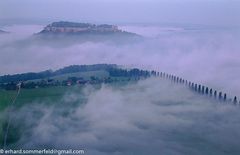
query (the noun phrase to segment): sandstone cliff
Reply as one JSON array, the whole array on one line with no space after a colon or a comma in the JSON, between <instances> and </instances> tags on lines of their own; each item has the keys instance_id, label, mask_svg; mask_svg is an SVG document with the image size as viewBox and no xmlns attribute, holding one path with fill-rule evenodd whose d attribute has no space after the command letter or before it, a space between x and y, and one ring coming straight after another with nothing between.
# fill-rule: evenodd
<instances>
[{"instance_id":1,"label":"sandstone cliff","mask_svg":"<svg viewBox=\"0 0 240 155\"><path fill-rule=\"evenodd\" d=\"M69 34L87 33L122 33L120 32L124 33L124 31L120 30L119 30L117 26L104 24L102 25L98 25L86 23L82 23L66 22L60 21L62 22L55 22L46 26L40 33L55 33L64 34L62 33Z\"/></svg>"}]
</instances>

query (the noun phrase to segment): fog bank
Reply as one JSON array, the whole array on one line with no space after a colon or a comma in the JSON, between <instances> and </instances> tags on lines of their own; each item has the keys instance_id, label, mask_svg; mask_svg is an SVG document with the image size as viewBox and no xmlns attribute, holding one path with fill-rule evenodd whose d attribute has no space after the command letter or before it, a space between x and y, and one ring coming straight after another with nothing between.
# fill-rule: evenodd
<instances>
[{"instance_id":1,"label":"fog bank","mask_svg":"<svg viewBox=\"0 0 240 155\"><path fill-rule=\"evenodd\" d=\"M39 103L29 104L14 113L14 126L20 126L21 132L21 137L15 146L22 148L57 148L62 149L66 148L79 149L85 149L86 153L91 155L134 154L168 154L172 155L177 154L181 155L190 154L200 155L205 154L216 154L223 155L231 154L236 155L240 153L238 145L240 141L239 122L240 116L238 107L216 102L206 97L194 93L180 85L173 84L163 80L153 78L141 81L136 84L132 84L120 87L115 87L104 85L99 89L95 89L92 87L87 87L81 92L66 94L60 103L50 104L53 105Z\"/></svg>"},{"instance_id":2,"label":"fog bank","mask_svg":"<svg viewBox=\"0 0 240 155\"><path fill-rule=\"evenodd\" d=\"M137 67L147 69L153 69L178 75L189 80L207 85L234 95L240 94L239 70L240 70L239 53L240 47L239 43L240 39L239 30L227 29L210 29L197 27L195 28L172 26L168 27L164 26L122 26L119 28L140 34L146 38L142 41L133 43L125 44L112 43L111 41L87 42L75 42L71 44L65 44L72 41L67 40L58 42L57 40L39 42L30 38L31 34L30 32L34 33L39 32L42 26L15 26L4 28L7 30L13 30L14 33L0 36L0 75L34 71L34 72L49 69L56 69L67 65L78 64L113 63L125 66L132 67ZM19 29L21 33L17 33Z\"/></svg>"}]
</instances>

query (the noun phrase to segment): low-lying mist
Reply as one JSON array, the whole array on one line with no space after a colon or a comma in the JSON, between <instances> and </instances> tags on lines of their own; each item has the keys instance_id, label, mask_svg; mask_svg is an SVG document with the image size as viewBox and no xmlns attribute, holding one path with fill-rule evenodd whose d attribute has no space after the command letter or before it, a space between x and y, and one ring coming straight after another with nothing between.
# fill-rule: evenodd
<instances>
[{"instance_id":1,"label":"low-lying mist","mask_svg":"<svg viewBox=\"0 0 240 155\"><path fill-rule=\"evenodd\" d=\"M213 29L201 28L167 27L156 26L152 27L132 26L122 26L121 29L137 33L146 37L141 41L121 44L111 42L111 38L107 41L101 41L93 42L89 40L84 42L79 42L76 40L71 44L69 39L58 41L57 39L40 41L36 40L31 40L32 34L40 31L43 26L13 26L4 28L5 31L14 31L8 35L0 35L0 74L10 74L33 71L40 71L48 69L56 69L67 65L80 64L113 63L129 67L137 67L147 69L153 69L178 75L186 79L212 87L237 97L240 93L239 71L240 69L239 52L240 48L239 42L240 40L239 29ZM14 33L19 31L22 33Z\"/></svg>"},{"instance_id":2,"label":"low-lying mist","mask_svg":"<svg viewBox=\"0 0 240 155\"><path fill-rule=\"evenodd\" d=\"M36 103L28 104L14 112L11 128L19 126L21 133L19 139L12 147L19 148L35 148L84 149L87 154L96 155L135 154L144 155L148 154L177 155L193 154L195 155L212 154L225 155L229 154L236 155L240 153L239 145L240 141L240 134L239 130L240 126L240 118L239 107L228 104L219 103L207 97L196 94L183 86L179 85L157 78L151 78L146 80L142 80L137 83L118 87L107 85L103 85L97 89L87 85L82 91L73 93L68 93L62 98L61 102L53 104L43 103Z\"/></svg>"}]
</instances>

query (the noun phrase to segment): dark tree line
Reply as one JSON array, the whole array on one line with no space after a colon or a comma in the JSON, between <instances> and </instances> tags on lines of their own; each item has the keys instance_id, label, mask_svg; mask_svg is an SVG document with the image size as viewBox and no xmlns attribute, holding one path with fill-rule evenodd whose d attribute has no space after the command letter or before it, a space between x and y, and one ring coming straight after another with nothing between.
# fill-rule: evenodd
<instances>
[{"instance_id":1,"label":"dark tree line","mask_svg":"<svg viewBox=\"0 0 240 155\"><path fill-rule=\"evenodd\" d=\"M24 81L37 79L41 79L49 77L52 75L52 71L48 70L46 71L45 71L37 73L25 73L21 74L9 75L5 75L0 77L0 83L6 83L13 82Z\"/></svg>"},{"instance_id":2,"label":"dark tree line","mask_svg":"<svg viewBox=\"0 0 240 155\"><path fill-rule=\"evenodd\" d=\"M106 70L110 69L115 68L118 66L114 64L97 64L95 65L73 65L66 67L63 68L55 71L56 72L53 72L54 75L58 75L70 73L83 72L93 71L102 70Z\"/></svg>"},{"instance_id":3,"label":"dark tree line","mask_svg":"<svg viewBox=\"0 0 240 155\"><path fill-rule=\"evenodd\" d=\"M124 69L116 68L112 68L108 70L108 71L110 75L110 76L115 77L144 77L146 78L150 76L151 75L156 75L156 71L155 73L154 71L155 74L151 74L153 73L149 71L146 71L138 69L135 68L135 69L128 70Z\"/></svg>"},{"instance_id":4,"label":"dark tree line","mask_svg":"<svg viewBox=\"0 0 240 155\"><path fill-rule=\"evenodd\" d=\"M90 83L88 84L109 83L114 82L119 80L110 77L125 77L129 80L133 79L134 80L138 80L141 78L146 78L152 76L157 76L158 73L154 71L141 70L136 68L128 70L129 69L122 69L117 67L117 65L111 64L99 64L95 65L74 65L70 66L54 71L49 70L37 73L29 73L10 75L1 76L0 79L0 88L2 88L8 90L14 90L16 89L16 85L20 82L22 83L22 88L30 89L34 88L43 87L58 86L62 85L64 86L68 85L83 84ZM98 71L100 70L104 70L108 72L109 73L109 77L105 78L101 78L93 76L89 79L91 80L86 80L81 77L69 77L62 81L54 80L54 76L56 76L70 73L83 72L94 71Z\"/></svg>"},{"instance_id":5,"label":"dark tree line","mask_svg":"<svg viewBox=\"0 0 240 155\"><path fill-rule=\"evenodd\" d=\"M9 75L0 76L0 83L6 83L15 82L32 80L39 79L44 79L49 78L54 76L59 75L70 73L82 72L93 71L102 70L106 70L117 67L117 65L111 64L97 64L95 65L74 65L66 67L63 68L55 71L47 70L42 72L36 73L25 73L21 74Z\"/></svg>"}]
</instances>

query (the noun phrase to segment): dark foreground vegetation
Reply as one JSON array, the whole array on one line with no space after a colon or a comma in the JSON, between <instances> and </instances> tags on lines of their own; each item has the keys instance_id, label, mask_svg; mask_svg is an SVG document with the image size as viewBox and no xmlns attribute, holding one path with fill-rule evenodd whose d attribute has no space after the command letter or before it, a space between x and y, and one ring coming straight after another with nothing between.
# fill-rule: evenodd
<instances>
[{"instance_id":1,"label":"dark foreground vegetation","mask_svg":"<svg viewBox=\"0 0 240 155\"><path fill-rule=\"evenodd\" d=\"M94 65L74 65L62 68L55 71L49 70L44 71L36 73L25 73L21 74L9 75L0 76L0 88L7 90L16 90L17 84L21 82L21 87L26 89L41 88L56 86L63 86L80 85L91 84L110 83L119 81L123 81L138 80L142 78L146 78L152 75L156 75L156 72L137 69L120 69L117 65L113 64L98 64Z\"/></svg>"}]
</instances>

